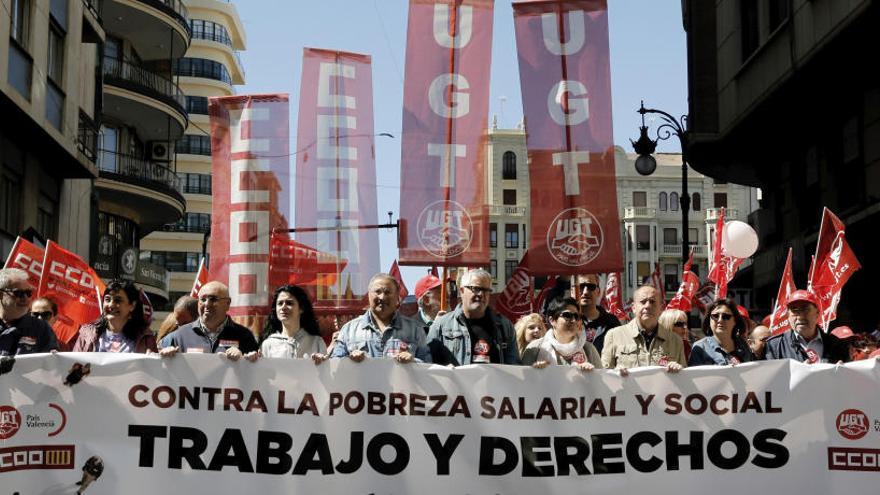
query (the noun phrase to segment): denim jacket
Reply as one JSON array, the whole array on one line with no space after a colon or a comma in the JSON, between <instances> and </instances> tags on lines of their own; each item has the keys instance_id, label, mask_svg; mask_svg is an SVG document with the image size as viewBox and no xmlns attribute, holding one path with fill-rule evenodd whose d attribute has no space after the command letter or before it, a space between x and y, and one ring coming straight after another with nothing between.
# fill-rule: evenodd
<instances>
[{"instance_id":1,"label":"denim jacket","mask_svg":"<svg viewBox=\"0 0 880 495\"><path fill-rule=\"evenodd\" d=\"M438 317L432 324L427 337L428 345L435 363L441 364L466 365L471 363L472 348L470 334L461 305L451 312ZM521 363L515 339L515 332L509 320L487 308L486 311L494 323L494 334L495 344L499 347L502 364L512 364L517 365Z\"/></svg>"},{"instance_id":2,"label":"denim jacket","mask_svg":"<svg viewBox=\"0 0 880 495\"><path fill-rule=\"evenodd\" d=\"M391 353L406 350L412 354L418 361L430 363L431 357L425 342L425 333L420 322L396 312L390 325L386 328L384 332L380 331L368 309L365 314L346 323L341 329L331 357L336 358L347 357L353 350L361 350L369 357L374 358L391 357ZM395 350L394 345L399 345Z\"/></svg>"},{"instance_id":3,"label":"denim jacket","mask_svg":"<svg viewBox=\"0 0 880 495\"><path fill-rule=\"evenodd\" d=\"M731 363L731 354L723 350L717 339L713 336L708 336L694 343L692 348L690 357L687 366L712 365L726 365ZM748 346L740 337L734 337L734 343L735 347L734 356L741 362L749 362L755 360L755 358Z\"/></svg>"}]
</instances>

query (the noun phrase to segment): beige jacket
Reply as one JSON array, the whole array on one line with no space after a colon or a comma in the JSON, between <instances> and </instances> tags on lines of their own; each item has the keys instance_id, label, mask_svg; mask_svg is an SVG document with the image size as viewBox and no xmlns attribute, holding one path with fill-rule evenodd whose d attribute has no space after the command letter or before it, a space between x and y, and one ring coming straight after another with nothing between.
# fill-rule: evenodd
<instances>
[{"instance_id":1,"label":"beige jacket","mask_svg":"<svg viewBox=\"0 0 880 495\"><path fill-rule=\"evenodd\" d=\"M651 342L651 347L647 349L645 340L641 334L635 319L626 324L609 330L606 336L601 358L603 367L610 369L631 368L663 365L663 357L668 362L675 361L686 368L687 362L685 357L682 339L671 331L658 326L657 334Z\"/></svg>"}]
</instances>

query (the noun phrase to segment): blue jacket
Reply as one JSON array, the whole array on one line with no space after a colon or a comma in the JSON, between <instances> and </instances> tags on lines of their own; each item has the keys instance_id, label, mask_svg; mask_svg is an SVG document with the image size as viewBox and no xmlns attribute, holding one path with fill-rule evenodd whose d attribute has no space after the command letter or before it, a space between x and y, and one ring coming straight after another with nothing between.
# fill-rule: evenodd
<instances>
[{"instance_id":1,"label":"blue jacket","mask_svg":"<svg viewBox=\"0 0 880 495\"><path fill-rule=\"evenodd\" d=\"M442 364L463 365L472 364L472 347L470 335L461 305L451 312L438 317L431 326L427 339L434 363ZM494 323L494 343L500 350L502 364L521 364L515 338L515 332L513 326L509 320L487 308L486 312L492 319Z\"/></svg>"},{"instance_id":2,"label":"blue jacket","mask_svg":"<svg viewBox=\"0 0 880 495\"><path fill-rule=\"evenodd\" d=\"M708 336L694 343L688 362L688 366L710 365L725 365L730 364L730 359L731 355L722 349L720 343L712 336ZM734 355L742 362L748 362L757 360L744 340L738 337L734 337L735 350Z\"/></svg>"},{"instance_id":3,"label":"blue jacket","mask_svg":"<svg viewBox=\"0 0 880 495\"><path fill-rule=\"evenodd\" d=\"M363 315L346 323L341 329L331 357L336 358L347 357L353 350L362 350L368 357L375 358L386 357L386 352L391 350L389 344L396 342L405 343L407 349L418 361L430 363L431 357L425 342L425 334L421 322L396 312L391 323L384 331L380 331L372 316L371 310L367 310Z\"/></svg>"}]
</instances>

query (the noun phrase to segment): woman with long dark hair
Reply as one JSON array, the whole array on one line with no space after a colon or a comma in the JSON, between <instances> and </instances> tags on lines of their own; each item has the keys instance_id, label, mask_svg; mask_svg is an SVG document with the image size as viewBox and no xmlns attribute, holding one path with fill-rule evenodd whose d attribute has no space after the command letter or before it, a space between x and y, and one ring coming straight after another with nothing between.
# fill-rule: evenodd
<instances>
[{"instance_id":1,"label":"woman with long dark hair","mask_svg":"<svg viewBox=\"0 0 880 495\"><path fill-rule=\"evenodd\" d=\"M708 306L703 324L703 331L707 336L697 342L693 345L687 366L710 365L733 365L756 360L744 338L746 323L738 311L736 303L728 298L715 301Z\"/></svg>"},{"instance_id":2,"label":"woman with long dark hair","mask_svg":"<svg viewBox=\"0 0 880 495\"><path fill-rule=\"evenodd\" d=\"M78 337L73 347L72 352L119 352L138 353L157 352L157 341L144 316L143 307L140 298L140 291L133 282L113 280L107 285L102 297L102 314L96 321L80 326Z\"/></svg>"},{"instance_id":3,"label":"woman with long dark hair","mask_svg":"<svg viewBox=\"0 0 880 495\"><path fill-rule=\"evenodd\" d=\"M266 335L260 347L262 357L279 358L311 358L317 362L326 359L327 348L321 335L317 319L307 293L300 287L293 285L285 285L276 289L267 321Z\"/></svg>"}]
</instances>

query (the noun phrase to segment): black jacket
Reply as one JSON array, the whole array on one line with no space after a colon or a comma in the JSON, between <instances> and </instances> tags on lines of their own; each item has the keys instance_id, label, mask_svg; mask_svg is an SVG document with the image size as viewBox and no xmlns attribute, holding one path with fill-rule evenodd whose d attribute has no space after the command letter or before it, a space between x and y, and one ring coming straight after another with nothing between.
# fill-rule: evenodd
<instances>
[{"instance_id":1,"label":"black jacket","mask_svg":"<svg viewBox=\"0 0 880 495\"><path fill-rule=\"evenodd\" d=\"M804 363L807 359L807 355L795 337L795 330L789 330L781 334L772 337L767 340L765 346L765 360L778 359L791 359ZM838 361L849 362L848 345L830 333L825 333L819 329L823 343L823 352L822 359L830 363L837 363Z\"/></svg>"},{"instance_id":2,"label":"black jacket","mask_svg":"<svg viewBox=\"0 0 880 495\"><path fill-rule=\"evenodd\" d=\"M46 353L59 348L56 336L51 327L44 321L27 314L8 325L0 321L0 356L11 356L34 353Z\"/></svg>"},{"instance_id":3,"label":"black jacket","mask_svg":"<svg viewBox=\"0 0 880 495\"><path fill-rule=\"evenodd\" d=\"M596 306L599 312L599 316L594 320L589 321L582 315L582 319L587 335L587 339L596 347L597 351L601 354L604 344L604 339L608 330L616 327L621 326L621 322L617 318L600 306Z\"/></svg>"},{"instance_id":4,"label":"black jacket","mask_svg":"<svg viewBox=\"0 0 880 495\"><path fill-rule=\"evenodd\" d=\"M216 340L212 341L207 335L198 319L191 323L183 326L165 336L160 343L159 348L177 346L182 353L192 352L207 353L222 353L231 347L238 347L243 354L258 350L258 345L251 331L245 327L234 322L228 316L217 336Z\"/></svg>"}]
</instances>

